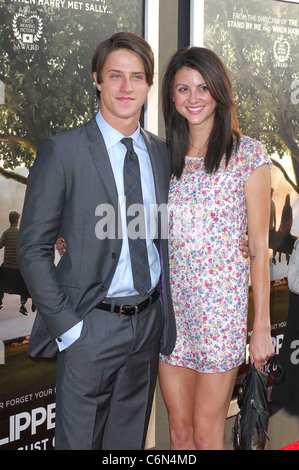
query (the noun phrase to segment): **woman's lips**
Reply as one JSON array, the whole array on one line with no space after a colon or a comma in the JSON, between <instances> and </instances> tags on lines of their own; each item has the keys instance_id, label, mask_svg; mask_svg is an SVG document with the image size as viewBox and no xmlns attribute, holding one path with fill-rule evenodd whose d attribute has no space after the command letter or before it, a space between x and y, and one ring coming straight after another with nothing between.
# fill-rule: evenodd
<instances>
[{"instance_id":1,"label":"woman's lips","mask_svg":"<svg viewBox=\"0 0 299 470\"><path fill-rule=\"evenodd\" d=\"M192 114L199 114L204 108L203 106L199 106L197 107L187 107L188 112Z\"/></svg>"}]
</instances>

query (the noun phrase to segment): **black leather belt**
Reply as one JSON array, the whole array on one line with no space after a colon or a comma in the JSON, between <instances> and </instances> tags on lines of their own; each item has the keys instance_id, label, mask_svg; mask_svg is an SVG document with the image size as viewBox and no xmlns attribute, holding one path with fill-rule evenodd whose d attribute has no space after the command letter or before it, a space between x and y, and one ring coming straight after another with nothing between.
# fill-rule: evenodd
<instances>
[{"instance_id":1,"label":"black leather belt","mask_svg":"<svg viewBox=\"0 0 299 470\"><path fill-rule=\"evenodd\" d=\"M134 316L140 313L144 310L156 300L159 298L159 292L157 288L155 288L151 295L148 296L145 300L140 303L135 305L123 304L119 306L115 306L112 310L112 312L118 313L120 317L133 316ZM102 303L98 305L95 307L102 310L110 311L111 309L111 305L106 303Z\"/></svg>"}]
</instances>

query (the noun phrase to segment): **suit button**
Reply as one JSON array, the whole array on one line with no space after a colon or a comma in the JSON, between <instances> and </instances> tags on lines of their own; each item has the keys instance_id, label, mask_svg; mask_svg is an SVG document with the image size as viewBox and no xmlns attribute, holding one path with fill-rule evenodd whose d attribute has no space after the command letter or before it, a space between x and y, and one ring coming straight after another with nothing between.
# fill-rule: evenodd
<instances>
[{"instance_id":1,"label":"suit button","mask_svg":"<svg viewBox=\"0 0 299 470\"><path fill-rule=\"evenodd\" d=\"M58 342L62 342L62 340L59 336L59 338L57 338Z\"/></svg>"},{"instance_id":2,"label":"suit button","mask_svg":"<svg viewBox=\"0 0 299 470\"><path fill-rule=\"evenodd\" d=\"M117 253L113 252L112 254L112 258L115 259L117 257Z\"/></svg>"}]
</instances>

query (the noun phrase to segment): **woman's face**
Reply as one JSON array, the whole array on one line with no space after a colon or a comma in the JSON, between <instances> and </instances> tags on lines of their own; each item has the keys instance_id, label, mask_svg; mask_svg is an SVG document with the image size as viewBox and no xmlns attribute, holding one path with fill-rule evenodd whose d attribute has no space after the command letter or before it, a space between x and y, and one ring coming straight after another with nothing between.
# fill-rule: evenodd
<instances>
[{"instance_id":1,"label":"woman's face","mask_svg":"<svg viewBox=\"0 0 299 470\"><path fill-rule=\"evenodd\" d=\"M197 125L201 126L206 126L209 131L213 128L215 112L216 102L211 95L201 74L197 70L187 67L183 67L176 73L174 81L173 98L176 109L182 116L186 118L190 126Z\"/></svg>"}]
</instances>

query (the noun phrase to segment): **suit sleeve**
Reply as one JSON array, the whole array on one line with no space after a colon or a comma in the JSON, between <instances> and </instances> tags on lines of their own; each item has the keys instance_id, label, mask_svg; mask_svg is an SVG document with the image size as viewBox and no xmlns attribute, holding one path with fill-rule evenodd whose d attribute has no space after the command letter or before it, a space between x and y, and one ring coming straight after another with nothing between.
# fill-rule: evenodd
<instances>
[{"instance_id":1,"label":"suit sleeve","mask_svg":"<svg viewBox=\"0 0 299 470\"><path fill-rule=\"evenodd\" d=\"M63 212L66 193L66 186L64 169L58 146L54 140L48 139L41 144L34 164L30 171L27 186L18 240L18 263L26 284L38 311L42 317L52 338L55 339L78 323L79 319L68 298L62 290L53 261L53 250L60 228L61 219Z\"/></svg>"}]
</instances>

